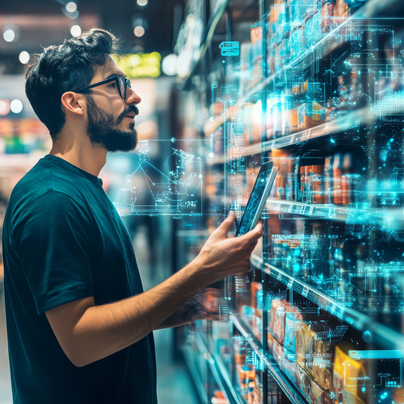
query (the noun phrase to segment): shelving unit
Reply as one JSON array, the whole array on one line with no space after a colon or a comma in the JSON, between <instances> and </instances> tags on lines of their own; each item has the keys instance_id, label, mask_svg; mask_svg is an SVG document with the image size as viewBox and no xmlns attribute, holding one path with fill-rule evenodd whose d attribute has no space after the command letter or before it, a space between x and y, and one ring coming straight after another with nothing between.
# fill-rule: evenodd
<instances>
[{"instance_id":1,"label":"shelving unit","mask_svg":"<svg viewBox=\"0 0 404 404\"><path fill-rule=\"evenodd\" d=\"M395 6L401 7L400 0L389 0L381 2L377 0L370 0L359 8L351 17L347 19L326 35L312 47L304 52L295 59L281 69L276 72L262 81L245 95L241 98L240 102L245 102L263 91L277 78L285 74L289 71L298 68L303 69L312 64L316 61L322 58L343 44L343 43L336 40L341 32L355 19L361 20L363 19L378 18L382 10L391 9Z\"/></svg>"},{"instance_id":2,"label":"shelving unit","mask_svg":"<svg viewBox=\"0 0 404 404\"><path fill-rule=\"evenodd\" d=\"M307 392L315 388L323 394L322 403L334 403L333 378L328 389L306 367L295 359L294 366L307 376L309 387L286 372L285 363L294 362L274 351L274 344L285 355L284 341L272 329L271 308L266 306L268 301L281 300L286 308L295 304L304 322L314 329L319 325L298 304L325 314L321 319L330 328L319 330L318 339L327 339L330 332L329 343L333 350L339 341L358 349L374 351L404 351L404 324L400 330L401 303L394 306L390 314L388 304L380 308L359 306L346 290L344 282L351 282L350 272L355 273L354 256L367 251L370 264L401 264L399 247L390 260L379 249L379 244L400 243L404 238L403 186L396 190L384 172L390 150L404 148L401 130L393 127L395 121L386 117L404 115L402 90L394 97L378 101L378 78L376 74L362 83L373 95L356 107L349 106L335 111L317 124L295 124L275 129L267 124L269 118L267 98L273 95L277 101L277 87L283 89L287 83L306 83L306 79L325 78L319 72L329 70L329 88L338 86L339 78L330 65L357 52L366 37L369 44L377 40L369 34L357 38L342 35L352 28L368 24L389 24L385 18L394 17L391 26L401 27L400 20L404 10L404 3L399 0L369 0L312 46L273 73L269 73L267 24L271 4L284 5L284 0L257 0L254 10L237 0L222 1L210 19L197 61L189 77L179 83L184 97L184 107L195 101L195 115L183 116L185 126L204 137L205 145L203 153L206 164L206 226L194 232L203 241L227 214L230 206L240 215L251 191L259 166L268 160L305 158L311 161L348 152L367 154L362 177L373 181L360 196L361 203L352 201L321 204L279 199L288 194L275 191L267 201L263 216L262 257L254 254L251 258L252 271L244 280L239 277L226 284L226 300L220 302L221 307L229 305L231 330L225 337L220 327L208 322L200 331L208 342L201 351L231 403L245 404L249 382L261 388L260 403L293 403L306 404L316 399ZM322 239L334 237L334 246L330 241L324 249L336 249L327 259L333 262L333 275L344 277L337 292L328 284L315 283L315 277L298 275L272 264L271 232L285 237L284 250L286 254L294 248L293 241L307 238L307 246L320 232ZM261 60L260 78L246 91L220 92L221 84L237 86L245 67L230 58L220 57L219 44L223 41L249 41L248 25L262 30L259 54L250 70L257 69L256 61ZM248 346L248 352L254 352L260 363L261 379L242 381L237 343L240 337ZM375 286L367 279L354 280L356 288L367 288L367 292L375 294L383 288L396 298L399 294L399 281L386 277ZM364 72L380 70L381 47L369 45L368 59L354 67ZM379 398L375 390L372 397L350 389L350 393L357 404L375 404ZM342 326L350 337L333 340L330 329ZM176 233L193 252L197 250L195 243L189 239L187 231ZM403 63L396 58L391 69L395 74L381 76L387 80L400 78L397 68ZM397 184L404 183L404 166L396 165L395 180ZM262 312L258 314L259 297L248 289L253 282L262 295ZM271 402L269 382L277 386L282 394ZM402 402L399 389L388 393L392 402ZM230 363L223 361L218 351L219 347L232 355ZM354 250L348 243L359 236L363 246ZM385 122L391 122L381 141L378 132ZM322 108L336 91L330 90L320 102ZM349 402L341 391L335 391L339 402ZM392 39L392 48L399 45L401 34ZM308 260L307 269L313 257L305 253L298 258ZM344 247L347 243L346 257L337 256ZM286 187L285 175L276 188ZM254 123L261 128L259 137L253 129ZM246 131L233 129L239 121ZM276 45L279 49L284 38L280 34ZM215 103L224 103L215 113ZM304 104L303 95L295 103ZM379 172L386 176L376 181ZM332 231L324 230L324 226L332 227ZM316 226L316 233L307 226ZM309 248L302 242L301 249ZM391 315L385 322L384 314ZM396 152L394 164L399 160ZM220 26L220 34L214 32ZM249 327L247 320L256 328ZM243 317L245 311L250 317Z\"/></svg>"},{"instance_id":3,"label":"shelving unit","mask_svg":"<svg viewBox=\"0 0 404 404\"><path fill-rule=\"evenodd\" d=\"M344 321L359 331L363 332L367 331L371 332L375 341L386 349L391 349L404 350L404 340L401 334L381 324L376 322L368 316L342 303L319 290L315 287L272 265L265 263L261 257L253 254L251 258L251 264L257 269L262 271L281 282L289 288L311 301L334 316Z\"/></svg>"},{"instance_id":4,"label":"shelving unit","mask_svg":"<svg viewBox=\"0 0 404 404\"><path fill-rule=\"evenodd\" d=\"M291 403L296 404L307 404L307 402L296 388L284 374L280 369L278 364L274 360L271 355L263 350L259 342L254 338L251 330L244 324L242 320L233 313L230 315L230 319L240 333L248 342L248 343L254 351L257 356L264 365L271 377L276 381Z\"/></svg>"}]
</instances>

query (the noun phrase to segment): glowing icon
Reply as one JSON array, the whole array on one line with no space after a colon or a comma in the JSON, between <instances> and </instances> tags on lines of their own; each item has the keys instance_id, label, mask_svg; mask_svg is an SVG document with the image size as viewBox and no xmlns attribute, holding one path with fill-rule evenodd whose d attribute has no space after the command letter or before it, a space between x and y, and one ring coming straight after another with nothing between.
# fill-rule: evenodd
<instances>
[{"instance_id":1,"label":"glowing icon","mask_svg":"<svg viewBox=\"0 0 404 404\"><path fill-rule=\"evenodd\" d=\"M223 42L218 46L221 50L221 55L224 56L239 56L240 52L240 47L239 42L235 41L225 41L227 42Z\"/></svg>"}]
</instances>

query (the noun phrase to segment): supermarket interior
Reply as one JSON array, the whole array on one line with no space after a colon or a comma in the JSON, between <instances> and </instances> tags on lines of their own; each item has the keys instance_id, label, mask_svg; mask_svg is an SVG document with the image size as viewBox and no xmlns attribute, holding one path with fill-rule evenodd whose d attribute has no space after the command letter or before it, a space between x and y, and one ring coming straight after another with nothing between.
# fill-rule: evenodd
<instances>
[{"instance_id":1,"label":"supermarket interior","mask_svg":"<svg viewBox=\"0 0 404 404\"><path fill-rule=\"evenodd\" d=\"M97 26L120 38L120 53L111 57L130 81L130 86L141 98L136 119L137 143L135 151L109 153L98 178L128 230L145 292L152 289L195 260L211 234L233 211L237 220L227 235L232 238L251 198L261 168L269 162L276 176L260 206L252 208L263 225L263 233L249 259L250 270L224 277L199 293L214 307L215 315L178 327L155 331L157 372L157 395L160 403L231 404L404 404L404 180L404 2L400 0L114 0L18 0L0 3L0 233L13 188L53 147L48 128L38 119L25 93L25 72L35 56L51 45L58 45ZM5 253L0 247L0 404L22 403L12 389L4 295Z\"/></svg>"}]
</instances>

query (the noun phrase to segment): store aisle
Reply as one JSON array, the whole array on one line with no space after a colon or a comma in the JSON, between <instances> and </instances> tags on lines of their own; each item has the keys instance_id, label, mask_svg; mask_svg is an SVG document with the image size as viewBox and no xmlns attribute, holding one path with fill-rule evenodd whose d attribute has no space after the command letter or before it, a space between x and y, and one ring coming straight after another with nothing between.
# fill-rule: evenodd
<instances>
[{"instance_id":1,"label":"store aisle","mask_svg":"<svg viewBox=\"0 0 404 404\"><path fill-rule=\"evenodd\" d=\"M173 330L159 330L154 333L156 346L157 368L157 386L159 402L165 404L175 404L179 403L194 404L198 404L199 401L196 395L190 378L187 370L184 364L175 364L172 353L173 349ZM161 260L157 259L157 268L151 269L149 264L150 260L149 254L151 253L148 247L147 235L148 227L142 226L138 228L133 240L137 261L143 284L145 290L150 289L168 277L169 269L162 266ZM166 264L168 265L167 259Z\"/></svg>"}]
</instances>

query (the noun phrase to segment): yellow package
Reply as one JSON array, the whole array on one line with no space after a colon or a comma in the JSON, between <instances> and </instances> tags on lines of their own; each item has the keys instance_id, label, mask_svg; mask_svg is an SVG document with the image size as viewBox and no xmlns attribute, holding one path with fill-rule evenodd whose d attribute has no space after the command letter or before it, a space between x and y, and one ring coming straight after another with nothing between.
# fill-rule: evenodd
<instances>
[{"instance_id":1,"label":"yellow package","mask_svg":"<svg viewBox=\"0 0 404 404\"><path fill-rule=\"evenodd\" d=\"M363 400L359 396L359 392L364 380L367 376L364 368L362 364L349 357L341 348L337 346L335 352L333 379L333 388L336 400L345 404L365 404Z\"/></svg>"}]
</instances>

